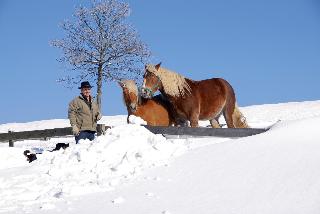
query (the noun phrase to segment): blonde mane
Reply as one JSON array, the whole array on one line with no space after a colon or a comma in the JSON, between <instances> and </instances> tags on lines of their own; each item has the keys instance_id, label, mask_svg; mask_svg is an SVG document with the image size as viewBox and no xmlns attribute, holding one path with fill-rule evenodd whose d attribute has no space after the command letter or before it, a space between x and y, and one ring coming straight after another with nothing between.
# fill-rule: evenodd
<instances>
[{"instance_id":1,"label":"blonde mane","mask_svg":"<svg viewBox=\"0 0 320 214\"><path fill-rule=\"evenodd\" d=\"M129 93L131 93L131 92L138 96L138 89L136 84L134 80L123 80L121 81L124 85L124 87L128 89Z\"/></svg>"},{"instance_id":2,"label":"blonde mane","mask_svg":"<svg viewBox=\"0 0 320 214\"><path fill-rule=\"evenodd\" d=\"M157 70L154 65L150 64L146 66L147 70L152 73L159 77L161 81L163 86L163 90L169 95L174 96L184 96L191 93L191 89L189 85L186 81L185 77L179 74L169 70L161 67Z\"/></svg>"}]
</instances>

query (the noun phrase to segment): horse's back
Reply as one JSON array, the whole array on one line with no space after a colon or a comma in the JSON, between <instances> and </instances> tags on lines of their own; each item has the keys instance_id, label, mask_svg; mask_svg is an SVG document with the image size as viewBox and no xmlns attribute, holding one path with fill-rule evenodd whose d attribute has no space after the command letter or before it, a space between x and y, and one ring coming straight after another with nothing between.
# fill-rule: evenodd
<instances>
[{"instance_id":1,"label":"horse's back","mask_svg":"<svg viewBox=\"0 0 320 214\"><path fill-rule=\"evenodd\" d=\"M160 126L168 126L172 123L171 122L170 116L166 106L161 102L160 98L155 99L146 100L140 107L137 113L138 114L149 124L147 125Z\"/></svg>"},{"instance_id":2,"label":"horse's back","mask_svg":"<svg viewBox=\"0 0 320 214\"><path fill-rule=\"evenodd\" d=\"M218 116L222 112L226 105L232 105L232 103L235 103L235 95L232 86L225 80L221 78L214 78L198 81L192 81L191 88L192 89L193 99L197 101L200 107L200 112L199 119L203 120L204 119L212 118Z\"/></svg>"},{"instance_id":3,"label":"horse's back","mask_svg":"<svg viewBox=\"0 0 320 214\"><path fill-rule=\"evenodd\" d=\"M227 96L234 96L234 92L232 86L225 79L219 78L210 78L212 79L208 79L197 81L192 81L191 86L192 90L194 94L198 93L199 95L204 97L207 100L216 99L227 98Z\"/></svg>"},{"instance_id":4,"label":"horse's back","mask_svg":"<svg viewBox=\"0 0 320 214\"><path fill-rule=\"evenodd\" d=\"M221 87L226 87L224 86L231 87L231 86L225 79L221 78L210 78L212 79L208 79L197 81L193 81L193 83L198 86L200 90L210 90L215 89L220 90Z\"/></svg>"}]
</instances>

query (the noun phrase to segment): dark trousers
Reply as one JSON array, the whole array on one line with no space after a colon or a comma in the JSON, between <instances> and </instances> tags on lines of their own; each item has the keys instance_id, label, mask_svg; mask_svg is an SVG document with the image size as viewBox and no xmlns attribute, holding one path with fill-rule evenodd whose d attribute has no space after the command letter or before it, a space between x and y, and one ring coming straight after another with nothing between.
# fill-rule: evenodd
<instances>
[{"instance_id":1,"label":"dark trousers","mask_svg":"<svg viewBox=\"0 0 320 214\"><path fill-rule=\"evenodd\" d=\"M93 131L80 131L79 135L75 136L75 140L77 145L79 142L79 140L84 139L89 139L90 141L94 140L95 136L95 132Z\"/></svg>"}]
</instances>

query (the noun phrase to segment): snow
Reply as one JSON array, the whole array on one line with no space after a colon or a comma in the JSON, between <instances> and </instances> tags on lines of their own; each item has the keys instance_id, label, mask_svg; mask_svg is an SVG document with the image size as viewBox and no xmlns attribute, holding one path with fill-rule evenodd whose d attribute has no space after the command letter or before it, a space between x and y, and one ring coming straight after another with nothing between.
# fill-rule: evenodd
<instances>
[{"instance_id":1,"label":"snow","mask_svg":"<svg viewBox=\"0 0 320 214\"><path fill-rule=\"evenodd\" d=\"M15 148L8 148L8 143L0 145L0 204L0 213L114 213L137 213L141 214L158 213L172 214L201 213L219 213L223 214L236 213L320 213L320 134L319 130L320 118L320 101L310 101L306 102L262 105L240 108L252 127L264 127L281 120L266 133L244 138L233 139L216 137L212 138L185 138L167 139L160 135L154 135L140 125L145 123L140 118L129 117L131 124L126 124L127 119L125 115L103 117L101 123L112 126L104 136L97 137L93 142L82 140L76 145L73 138L55 138L45 141L30 140L15 142ZM0 132L31 130L58 127L65 127L69 125L67 120L47 120L20 124L14 123L0 125ZM53 148L57 142L70 143L69 149L52 152L46 151L37 155L38 159L29 164L23 155L23 150L35 148L47 150ZM205 126L207 121L200 124Z\"/></svg>"},{"instance_id":2,"label":"snow","mask_svg":"<svg viewBox=\"0 0 320 214\"><path fill-rule=\"evenodd\" d=\"M142 118L134 116L135 115L130 115L129 118L129 123L132 124L143 125L147 125L147 122L142 119Z\"/></svg>"}]
</instances>

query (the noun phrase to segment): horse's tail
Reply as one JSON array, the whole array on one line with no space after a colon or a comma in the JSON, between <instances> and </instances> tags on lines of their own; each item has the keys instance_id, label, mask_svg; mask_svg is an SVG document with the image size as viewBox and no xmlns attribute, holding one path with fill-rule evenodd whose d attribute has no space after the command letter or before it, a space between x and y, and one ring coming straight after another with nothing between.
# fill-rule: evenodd
<instances>
[{"instance_id":1,"label":"horse's tail","mask_svg":"<svg viewBox=\"0 0 320 214\"><path fill-rule=\"evenodd\" d=\"M247 123L246 118L241 112L236 102L235 106L234 111L232 115L233 121L235 128L249 128L249 125Z\"/></svg>"}]
</instances>

